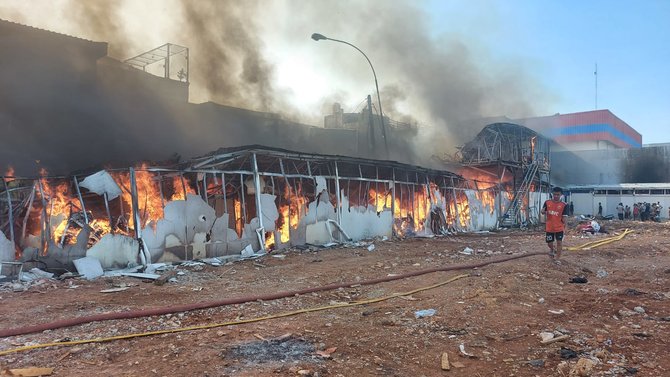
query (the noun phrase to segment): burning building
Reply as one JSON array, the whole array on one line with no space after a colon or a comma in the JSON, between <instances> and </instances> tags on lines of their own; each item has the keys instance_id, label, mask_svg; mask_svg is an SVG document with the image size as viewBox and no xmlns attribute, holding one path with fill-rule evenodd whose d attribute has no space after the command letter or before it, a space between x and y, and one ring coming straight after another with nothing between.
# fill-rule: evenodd
<instances>
[{"instance_id":1,"label":"burning building","mask_svg":"<svg viewBox=\"0 0 670 377\"><path fill-rule=\"evenodd\" d=\"M461 150L465 167L457 174L450 170L431 169L388 160L412 161L411 152L402 146L418 132L416 126L373 115L371 103L360 113L346 114L337 108L319 128L285 120L278 115L211 103L188 103L190 53L186 47L167 44L122 62L107 56L107 45L0 20L0 44L8 53L0 57L3 90L0 112L3 140L0 165L13 166L4 174L0 189L0 256L2 260L40 261L53 270L72 270L73 261L85 256L97 258L106 269L136 264L255 253L306 244L324 244L378 237L449 234L458 231L486 230L497 227L502 219L519 217L505 212L512 208L523 213L533 208L528 203L528 192L541 192L545 144L532 142L534 135L512 125L491 125Z\"/></svg>"},{"instance_id":2,"label":"burning building","mask_svg":"<svg viewBox=\"0 0 670 377\"><path fill-rule=\"evenodd\" d=\"M539 211L544 193L549 193L550 171L550 140L523 126L508 122L497 122L485 126L475 138L460 148L458 160L464 167L458 171L463 176L474 181L480 194L488 202L492 201L486 190L492 189L505 194L497 203L498 226L517 226L527 223L537 223L539 219Z\"/></svg>"},{"instance_id":3,"label":"burning building","mask_svg":"<svg viewBox=\"0 0 670 377\"><path fill-rule=\"evenodd\" d=\"M451 232L489 229L496 225L497 212L506 193L499 191L499 186L483 187L482 182L472 181L454 173L398 163L339 156L311 154L258 146L223 149L185 162L168 166L144 165L123 169L110 169L67 177L43 176L35 180L5 176L0 209L2 232L12 242L11 259L40 260L52 269L71 269L73 260L87 256L97 258L105 268L117 268L135 264L193 259L276 250L297 245L353 241L374 237L429 235L445 235Z\"/></svg>"}]
</instances>

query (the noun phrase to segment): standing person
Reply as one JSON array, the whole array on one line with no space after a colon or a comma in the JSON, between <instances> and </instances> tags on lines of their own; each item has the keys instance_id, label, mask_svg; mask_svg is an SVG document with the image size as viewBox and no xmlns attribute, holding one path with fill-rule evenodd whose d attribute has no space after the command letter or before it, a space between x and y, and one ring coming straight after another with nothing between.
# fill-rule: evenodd
<instances>
[{"instance_id":1,"label":"standing person","mask_svg":"<svg viewBox=\"0 0 670 377\"><path fill-rule=\"evenodd\" d=\"M601 217L602 217L603 213L603 210L601 202L599 202L598 207L598 216Z\"/></svg>"},{"instance_id":2,"label":"standing person","mask_svg":"<svg viewBox=\"0 0 670 377\"><path fill-rule=\"evenodd\" d=\"M624 211L625 209L622 203L620 202L617 206L616 208L619 220L624 220Z\"/></svg>"},{"instance_id":3,"label":"standing person","mask_svg":"<svg viewBox=\"0 0 670 377\"><path fill-rule=\"evenodd\" d=\"M555 187L552 191L552 199L545 201L541 211L542 214L546 215L546 241L549 248L549 256L553 259L556 264L560 264L560 260L562 249L562 242L564 234L565 222L565 217L567 217L567 204L561 201L562 189L559 187ZM556 247L554 247L554 241L556 241Z\"/></svg>"},{"instance_id":4,"label":"standing person","mask_svg":"<svg viewBox=\"0 0 670 377\"><path fill-rule=\"evenodd\" d=\"M639 205L638 203L634 203L633 210L633 220L638 221L639 219L640 214L639 209Z\"/></svg>"},{"instance_id":5,"label":"standing person","mask_svg":"<svg viewBox=\"0 0 670 377\"><path fill-rule=\"evenodd\" d=\"M569 215L572 216L574 215L574 206L572 201L570 201L569 204Z\"/></svg>"}]
</instances>

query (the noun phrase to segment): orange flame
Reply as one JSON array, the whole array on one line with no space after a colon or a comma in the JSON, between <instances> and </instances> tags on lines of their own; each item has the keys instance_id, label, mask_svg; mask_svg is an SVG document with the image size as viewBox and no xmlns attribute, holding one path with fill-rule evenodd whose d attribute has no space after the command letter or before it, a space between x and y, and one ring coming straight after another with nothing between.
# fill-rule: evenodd
<instances>
[{"instance_id":1,"label":"orange flame","mask_svg":"<svg viewBox=\"0 0 670 377\"><path fill-rule=\"evenodd\" d=\"M72 214L84 209L78 197L74 194L69 181L64 180L57 182L53 179L47 179L48 172L43 168L40 169L42 192L46 203L47 223L50 228L52 239L59 245L62 239L64 244L71 243L81 230L80 226L67 226ZM153 224L164 216L160 191L155 174L146 170L148 165L142 164L136 171L136 181L140 222L137 226L145 227L147 223ZM124 223L126 219L121 219L115 224L111 224L105 208L104 204L92 202L90 206L87 201L87 210L89 223L97 238L109 233L120 223ZM112 172L111 175L122 188L121 203L124 209L125 216L129 218L129 225L134 228L134 216L130 216L132 205L130 190L130 177L129 172ZM187 184L185 191L179 176L173 180L175 194L173 198L185 197L184 192L193 194L194 190ZM38 223L42 222L40 213L40 219Z\"/></svg>"},{"instance_id":2,"label":"orange flame","mask_svg":"<svg viewBox=\"0 0 670 377\"><path fill-rule=\"evenodd\" d=\"M281 243L286 243L290 241L290 232L298 227L300 220L307 212L308 198L302 194L302 185L298 184L297 188L295 189L289 185L285 186L283 199L288 203L279 206L279 217L276 226L280 234L280 239ZM272 235L273 243L274 241L274 235Z\"/></svg>"},{"instance_id":3,"label":"orange flame","mask_svg":"<svg viewBox=\"0 0 670 377\"><path fill-rule=\"evenodd\" d=\"M9 165L8 169L5 174L5 182L9 183L10 182L16 179L14 177L15 172L13 167Z\"/></svg>"},{"instance_id":4,"label":"orange flame","mask_svg":"<svg viewBox=\"0 0 670 377\"><path fill-rule=\"evenodd\" d=\"M391 209L393 204L394 218L400 222L399 227L396 227L396 231L402 234L407 231L410 227L415 231L419 231L425 229L425 224L430 208L431 198L436 201L435 193L429 194L423 184L413 192L409 189L405 191L401 185L400 190L403 195L402 200L397 192L394 200L393 194L390 190L384 193L378 193L373 189L369 189L369 203L374 206L378 213L386 209Z\"/></svg>"},{"instance_id":5,"label":"orange flame","mask_svg":"<svg viewBox=\"0 0 670 377\"><path fill-rule=\"evenodd\" d=\"M46 203L47 223L51 230L51 235L54 242L59 243L67 228L69 217L72 212L72 205L81 208L81 204L77 198L72 198L69 194L70 188L68 182L50 183L45 177L49 174L43 167L40 171L43 197Z\"/></svg>"},{"instance_id":6,"label":"orange flame","mask_svg":"<svg viewBox=\"0 0 670 377\"><path fill-rule=\"evenodd\" d=\"M487 208L492 215L495 211L495 192L490 190L480 190L476 192L476 196L482 204L482 208Z\"/></svg>"},{"instance_id":7,"label":"orange flame","mask_svg":"<svg viewBox=\"0 0 670 377\"><path fill-rule=\"evenodd\" d=\"M185 200L187 194L195 194L195 190L192 188L190 186L187 182L183 181L181 176L174 177L172 182L174 190L174 192L170 199L171 201L178 200Z\"/></svg>"},{"instance_id":8,"label":"orange flame","mask_svg":"<svg viewBox=\"0 0 670 377\"><path fill-rule=\"evenodd\" d=\"M238 199L234 199L234 211L236 223L235 221L235 228L238 235L239 236L243 235L242 234L244 224L244 220L242 217L242 210L241 203Z\"/></svg>"}]
</instances>

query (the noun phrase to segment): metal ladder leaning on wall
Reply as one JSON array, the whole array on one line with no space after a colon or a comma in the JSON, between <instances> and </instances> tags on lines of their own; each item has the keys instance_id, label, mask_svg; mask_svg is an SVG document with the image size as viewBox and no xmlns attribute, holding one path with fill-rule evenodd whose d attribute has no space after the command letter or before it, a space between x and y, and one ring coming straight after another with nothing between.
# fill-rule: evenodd
<instances>
[{"instance_id":1,"label":"metal ladder leaning on wall","mask_svg":"<svg viewBox=\"0 0 670 377\"><path fill-rule=\"evenodd\" d=\"M520 210L525 198L529 192L531 184L539 168L539 164L535 160L529 165L523 180L519 188L515 193L510 204L498 221L499 226L504 227L512 227L520 224L519 215Z\"/></svg>"}]
</instances>

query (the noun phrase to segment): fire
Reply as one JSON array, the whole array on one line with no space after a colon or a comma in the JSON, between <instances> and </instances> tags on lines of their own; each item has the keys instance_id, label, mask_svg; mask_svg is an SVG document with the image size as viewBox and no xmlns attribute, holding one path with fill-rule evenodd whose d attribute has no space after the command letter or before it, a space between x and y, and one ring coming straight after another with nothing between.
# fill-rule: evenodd
<instances>
[{"instance_id":1,"label":"fire","mask_svg":"<svg viewBox=\"0 0 670 377\"><path fill-rule=\"evenodd\" d=\"M536 142L537 136L533 136L530 140L531 152L530 160L532 161L534 159Z\"/></svg>"},{"instance_id":2,"label":"fire","mask_svg":"<svg viewBox=\"0 0 670 377\"><path fill-rule=\"evenodd\" d=\"M470 213L469 202L467 196L464 192L460 191L455 192L456 197L448 201L447 207L448 211L446 218L449 223L455 222L457 221L460 226L465 227L469 225L471 218Z\"/></svg>"},{"instance_id":3,"label":"fire","mask_svg":"<svg viewBox=\"0 0 670 377\"><path fill-rule=\"evenodd\" d=\"M14 176L15 172L13 167L11 166L9 166L4 178L7 183L11 182L11 181L15 180Z\"/></svg>"},{"instance_id":4,"label":"fire","mask_svg":"<svg viewBox=\"0 0 670 377\"><path fill-rule=\"evenodd\" d=\"M50 232L51 238L57 245L63 245L71 243L84 225L85 220L82 212L84 209L69 180L46 179L48 173L43 167L40 171L41 194L45 202L46 223ZM126 233L129 225L132 229L136 226L132 214L132 201L130 187L130 172L111 172L112 177L122 189L122 195L116 204L114 199L108 203L112 214L108 215L103 201L85 200L88 225L93 229L92 239L97 239L106 234L116 231ZM155 174L147 170L148 165L144 164L136 168L136 182L140 223L136 225L143 227L147 224L153 224L164 216L159 183ZM185 197L185 193L195 192L186 182L183 186L179 176L172 180L175 194L171 197L177 199ZM42 220L42 211L39 211L39 224ZM120 209L124 216L115 215ZM124 229L117 229L121 224L125 224Z\"/></svg>"},{"instance_id":5,"label":"fire","mask_svg":"<svg viewBox=\"0 0 670 377\"><path fill-rule=\"evenodd\" d=\"M81 204L77 198L73 199L69 193L70 189L68 182L50 183L45 177L49 174L43 167L40 172L43 198L46 204L45 212L48 220L47 223L50 230L53 242L59 243L65 232L67 230L69 218L72 213L81 210ZM73 205L75 208L73 211Z\"/></svg>"},{"instance_id":6,"label":"fire","mask_svg":"<svg viewBox=\"0 0 670 377\"><path fill-rule=\"evenodd\" d=\"M372 189L369 192L369 203L374 206L377 212L393 208L393 217L400 220L399 229L395 229L403 234L409 227L415 231L423 230L430 209L431 197L435 200L434 196L429 197L429 195L435 195L435 193L429 194L425 186L417 186L415 192L410 189L405 189L401 186L394 199L391 191L379 193Z\"/></svg>"},{"instance_id":7,"label":"fire","mask_svg":"<svg viewBox=\"0 0 670 377\"><path fill-rule=\"evenodd\" d=\"M273 249L271 248L275 245L275 241L274 232L269 232L266 234L265 243L265 249L268 250Z\"/></svg>"},{"instance_id":8,"label":"fire","mask_svg":"<svg viewBox=\"0 0 670 377\"><path fill-rule=\"evenodd\" d=\"M242 217L242 210L241 203L238 199L234 199L234 207L235 221L236 219L235 226L236 232L241 236L243 230L244 222L243 218Z\"/></svg>"},{"instance_id":9,"label":"fire","mask_svg":"<svg viewBox=\"0 0 670 377\"><path fill-rule=\"evenodd\" d=\"M368 204L374 206L376 212L381 212L385 209L390 209L392 202L392 192L378 192L374 189L369 189L369 199Z\"/></svg>"},{"instance_id":10,"label":"fire","mask_svg":"<svg viewBox=\"0 0 670 377\"><path fill-rule=\"evenodd\" d=\"M182 176L178 176L173 178L172 182L174 190L174 192L170 199L171 201L178 200L185 200L187 194L194 194L195 192L186 182L182 183ZM186 190L183 190L185 186Z\"/></svg>"},{"instance_id":11,"label":"fire","mask_svg":"<svg viewBox=\"0 0 670 377\"><path fill-rule=\"evenodd\" d=\"M495 212L495 192L491 190L480 190L476 192L476 196L480 201L485 209L487 206L491 215Z\"/></svg>"},{"instance_id":12,"label":"fire","mask_svg":"<svg viewBox=\"0 0 670 377\"><path fill-rule=\"evenodd\" d=\"M279 206L279 218L277 221L277 228L280 234L280 240L283 244L289 242L291 229L297 229L301 218L307 213L307 209L308 199L302 193L302 186L298 185L295 191L290 185L286 185L283 198L287 204L283 204ZM274 244L274 234L271 236ZM266 246L268 243L266 240Z\"/></svg>"},{"instance_id":13,"label":"fire","mask_svg":"<svg viewBox=\"0 0 670 377\"><path fill-rule=\"evenodd\" d=\"M429 207L430 205L426 191L425 187L421 185L422 189L421 190L415 191L414 198L413 208L415 209L414 221L414 225L415 229L422 229L430 209Z\"/></svg>"},{"instance_id":14,"label":"fire","mask_svg":"<svg viewBox=\"0 0 670 377\"><path fill-rule=\"evenodd\" d=\"M156 221L163 217L163 206L158 185L155 181L152 172L146 171L147 165L143 164L136 168L135 177L136 182L138 206L141 224L137 225L143 227L150 221ZM129 213L132 206L132 198L130 190L130 174L127 172L120 172L111 174L121 187L125 188L122 192L122 197L124 208L130 209L125 213ZM136 228L134 216L130 216L129 224L131 228Z\"/></svg>"}]
</instances>

